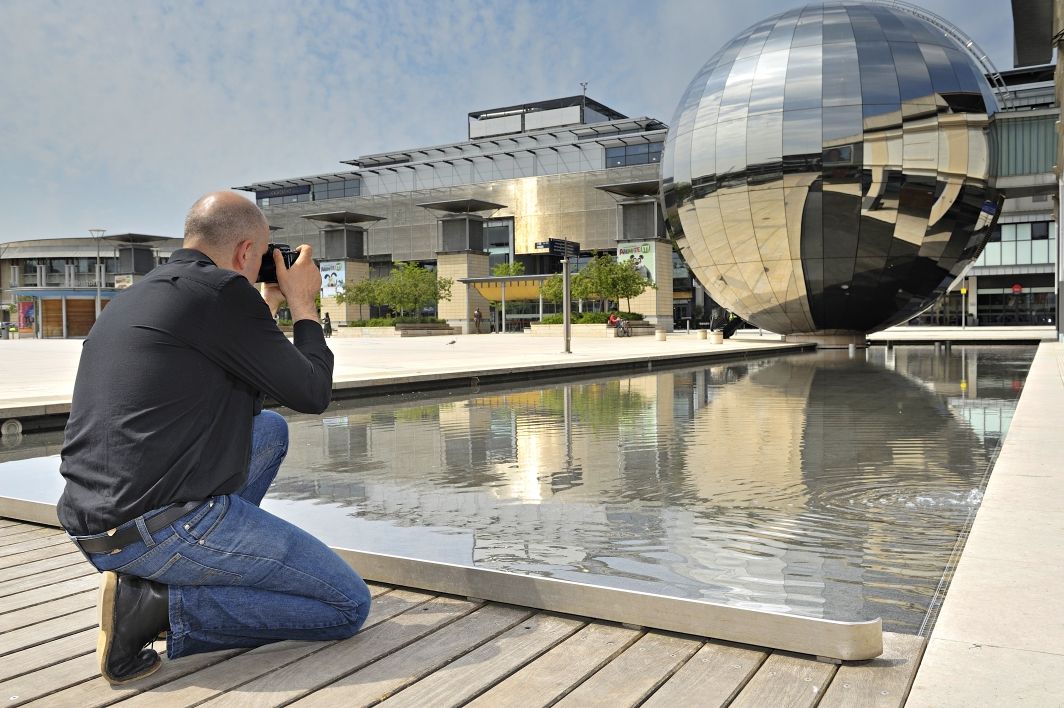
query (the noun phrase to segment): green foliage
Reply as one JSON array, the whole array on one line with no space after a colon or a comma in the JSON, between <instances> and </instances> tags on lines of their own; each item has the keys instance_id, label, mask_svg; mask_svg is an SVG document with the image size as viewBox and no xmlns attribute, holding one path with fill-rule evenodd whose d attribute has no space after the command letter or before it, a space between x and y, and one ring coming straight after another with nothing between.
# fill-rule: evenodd
<instances>
[{"instance_id":1,"label":"green foliage","mask_svg":"<svg viewBox=\"0 0 1064 708\"><path fill-rule=\"evenodd\" d=\"M605 324L608 322L609 312L585 312L583 313L573 313L572 320L572 324ZM544 324L563 324L563 315L559 313L545 316L541 323ZM643 319L643 315L638 313L621 312L617 315L622 319L633 321L639 321Z\"/></svg>"},{"instance_id":2,"label":"green foliage","mask_svg":"<svg viewBox=\"0 0 1064 708\"><path fill-rule=\"evenodd\" d=\"M619 301L624 298L631 309L630 298L640 295L648 288L655 288L653 282L641 275L635 263L630 261L619 263L610 254L600 254L591 259L579 272L571 276L571 296L573 300L610 301ZM563 294L562 274L555 274L545 282L541 289L544 299L551 302L561 303Z\"/></svg>"},{"instance_id":3,"label":"green foliage","mask_svg":"<svg viewBox=\"0 0 1064 708\"><path fill-rule=\"evenodd\" d=\"M438 278L435 272L428 270L416 263L404 262L397 262L389 275L380 279L367 279L351 286L345 286L339 290L336 297L338 302L345 303L376 305L385 305L403 315L407 312L418 313L423 308L441 301L450 299L453 280L449 278Z\"/></svg>"},{"instance_id":4,"label":"green foliage","mask_svg":"<svg viewBox=\"0 0 1064 708\"><path fill-rule=\"evenodd\" d=\"M381 288L379 286L380 280L367 279L353 284L345 284L337 289L336 300L342 304L380 305Z\"/></svg>"},{"instance_id":5,"label":"green foliage","mask_svg":"<svg viewBox=\"0 0 1064 708\"><path fill-rule=\"evenodd\" d=\"M556 303L560 303L563 298L563 279L561 273L553 275L545 281L541 288L541 293L545 301Z\"/></svg>"},{"instance_id":6,"label":"green foliage","mask_svg":"<svg viewBox=\"0 0 1064 708\"><path fill-rule=\"evenodd\" d=\"M640 392L631 390L626 383L619 381L611 381L597 384L575 385L570 388L570 411L574 419L594 430L620 430L627 422L635 420L647 410L648 401ZM565 396L563 388L557 387L543 391L542 400L544 407L559 414L563 414L565 410Z\"/></svg>"},{"instance_id":7,"label":"green foliage","mask_svg":"<svg viewBox=\"0 0 1064 708\"><path fill-rule=\"evenodd\" d=\"M523 263L519 262L514 262L512 263L500 263L493 267L492 272L493 276L500 277L525 275L525 268Z\"/></svg>"},{"instance_id":8,"label":"green foliage","mask_svg":"<svg viewBox=\"0 0 1064 708\"><path fill-rule=\"evenodd\" d=\"M640 274L635 263L631 261L619 262L608 254L600 254L593 258L579 273L580 281L579 287L574 287L575 296L582 299L615 301L626 300L630 309L630 298L640 295L648 288L655 287L652 281Z\"/></svg>"}]
</instances>

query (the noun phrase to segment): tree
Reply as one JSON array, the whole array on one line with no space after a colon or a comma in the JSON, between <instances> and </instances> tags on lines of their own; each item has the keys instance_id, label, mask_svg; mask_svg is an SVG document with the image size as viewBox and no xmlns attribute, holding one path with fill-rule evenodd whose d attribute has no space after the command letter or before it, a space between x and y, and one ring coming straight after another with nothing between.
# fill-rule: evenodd
<instances>
[{"instance_id":1,"label":"tree","mask_svg":"<svg viewBox=\"0 0 1064 708\"><path fill-rule=\"evenodd\" d=\"M615 301L626 300L629 312L631 309L630 299L641 294L648 288L656 287L651 280L642 275L633 261L618 262L610 254L599 254L590 260L586 266L575 276L572 285L574 297L581 299Z\"/></svg>"},{"instance_id":2,"label":"tree","mask_svg":"<svg viewBox=\"0 0 1064 708\"><path fill-rule=\"evenodd\" d=\"M345 286L338 291L337 302L376 305L385 305L399 312L400 316L404 315L409 311L417 316L422 308L440 301L450 299L453 280L449 278L438 278L436 273L425 268L416 263L404 262L397 262L388 276L380 279L362 281L352 286Z\"/></svg>"},{"instance_id":3,"label":"tree","mask_svg":"<svg viewBox=\"0 0 1064 708\"><path fill-rule=\"evenodd\" d=\"M625 299L627 303L626 309L631 312L630 298L639 296L649 288L656 289L656 285L648 278L640 273L634 260L629 260L621 263L616 263L616 276L611 280L612 286L611 297L617 300Z\"/></svg>"},{"instance_id":4,"label":"tree","mask_svg":"<svg viewBox=\"0 0 1064 708\"><path fill-rule=\"evenodd\" d=\"M383 281L367 279L354 284L343 284L337 290L335 297L339 304L381 305L379 284Z\"/></svg>"},{"instance_id":5,"label":"tree","mask_svg":"<svg viewBox=\"0 0 1064 708\"><path fill-rule=\"evenodd\" d=\"M563 296L563 283L562 274L558 273L553 275L545 281L541 287L541 294L545 301L555 303L561 303Z\"/></svg>"},{"instance_id":6,"label":"tree","mask_svg":"<svg viewBox=\"0 0 1064 708\"><path fill-rule=\"evenodd\" d=\"M498 277L525 275L525 268L523 263L519 262L514 262L512 263L500 263L495 265L492 270L492 275Z\"/></svg>"}]
</instances>

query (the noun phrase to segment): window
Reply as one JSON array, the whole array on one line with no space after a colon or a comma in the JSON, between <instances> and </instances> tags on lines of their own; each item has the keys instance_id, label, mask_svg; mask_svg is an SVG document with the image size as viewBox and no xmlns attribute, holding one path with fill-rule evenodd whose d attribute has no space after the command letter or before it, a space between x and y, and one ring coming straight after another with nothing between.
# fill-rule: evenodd
<instances>
[{"instance_id":1,"label":"window","mask_svg":"<svg viewBox=\"0 0 1064 708\"><path fill-rule=\"evenodd\" d=\"M349 179L345 180L332 181L313 185L313 197L314 201L329 199L360 196L361 192L361 181L358 179Z\"/></svg>"},{"instance_id":2,"label":"window","mask_svg":"<svg viewBox=\"0 0 1064 708\"><path fill-rule=\"evenodd\" d=\"M1036 222L1031 224L1031 239L1035 241L1040 240L1047 240L1049 237L1049 222Z\"/></svg>"},{"instance_id":3,"label":"window","mask_svg":"<svg viewBox=\"0 0 1064 708\"><path fill-rule=\"evenodd\" d=\"M606 147L606 167L608 168L660 162L663 146L663 142L644 143L630 145Z\"/></svg>"},{"instance_id":4,"label":"window","mask_svg":"<svg viewBox=\"0 0 1064 708\"><path fill-rule=\"evenodd\" d=\"M1001 225L996 225L991 231L990 236L988 242L990 243L1001 242Z\"/></svg>"}]
</instances>

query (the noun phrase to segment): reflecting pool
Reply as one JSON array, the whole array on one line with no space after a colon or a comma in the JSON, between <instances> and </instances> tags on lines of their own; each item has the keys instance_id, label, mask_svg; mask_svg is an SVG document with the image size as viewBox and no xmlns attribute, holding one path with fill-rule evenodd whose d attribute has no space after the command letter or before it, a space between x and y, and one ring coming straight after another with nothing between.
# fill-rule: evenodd
<instances>
[{"instance_id":1,"label":"reflecting pool","mask_svg":"<svg viewBox=\"0 0 1064 708\"><path fill-rule=\"evenodd\" d=\"M840 620L883 618L885 630L915 633L923 630L949 575L951 559L979 504L990 465L1007 429L1035 347L959 347L937 351L932 347L871 348L852 359L844 352L818 352L506 390L341 402L322 417L292 415L290 453L265 505L340 546L519 572ZM24 461L0 463L0 493L46 476ZM0 460L56 454L55 439L27 437L21 447L0 452Z\"/></svg>"}]
</instances>

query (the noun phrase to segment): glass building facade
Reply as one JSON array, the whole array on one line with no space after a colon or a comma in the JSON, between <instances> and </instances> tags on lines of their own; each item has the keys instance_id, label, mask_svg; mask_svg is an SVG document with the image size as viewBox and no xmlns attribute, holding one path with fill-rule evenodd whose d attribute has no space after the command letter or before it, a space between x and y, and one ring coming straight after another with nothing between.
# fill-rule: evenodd
<instances>
[{"instance_id":1,"label":"glass building facade","mask_svg":"<svg viewBox=\"0 0 1064 708\"><path fill-rule=\"evenodd\" d=\"M583 250L615 250L620 227L618 201L599 186L658 179L666 126L653 118L629 118L587 97L577 96L470 113L468 141L364 156L346 161L349 171L251 184L237 189L253 192L272 225L282 228L276 239L292 243L310 243L320 254L322 237L315 222L303 217L320 212L344 210L381 217L367 227L365 255L372 261L433 261L439 249L436 213L418 205L448 200L477 199L503 205L493 213L484 213L492 265L514 259L526 261L527 272L550 272L546 250L535 245L556 237L579 241Z\"/></svg>"},{"instance_id":2,"label":"glass building facade","mask_svg":"<svg viewBox=\"0 0 1064 708\"><path fill-rule=\"evenodd\" d=\"M995 99L978 66L952 37L904 9L853 2L813 4L778 15L752 26L722 48L694 78L680 102L663 154L663 193L669 227L687 263L714 299L754 324L781 333L869 332L903 322L930 306L981 252L1002 201L991 185L989 118L997 109Z\"/></svg>"}]
</instances>

